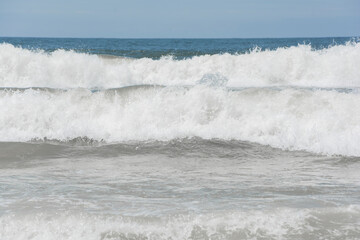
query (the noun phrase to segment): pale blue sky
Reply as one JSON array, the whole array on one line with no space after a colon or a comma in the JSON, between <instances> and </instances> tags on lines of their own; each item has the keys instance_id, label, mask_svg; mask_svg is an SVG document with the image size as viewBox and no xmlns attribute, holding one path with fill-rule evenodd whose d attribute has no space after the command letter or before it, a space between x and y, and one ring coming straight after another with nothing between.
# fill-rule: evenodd
<instances>
[{"instance_id":1,"label":"pale blue sky","mask_svg":"<svg viewBox=\"0 0 360 240\"><path fill-rule=\"evenodd\" d=\"M213 38L292 37L354 36L360 36L360 0L203 0L49 0L0 0L0 36L27 36L50 37L102 37L125 38Z\"/></svg>"}]
</instances>

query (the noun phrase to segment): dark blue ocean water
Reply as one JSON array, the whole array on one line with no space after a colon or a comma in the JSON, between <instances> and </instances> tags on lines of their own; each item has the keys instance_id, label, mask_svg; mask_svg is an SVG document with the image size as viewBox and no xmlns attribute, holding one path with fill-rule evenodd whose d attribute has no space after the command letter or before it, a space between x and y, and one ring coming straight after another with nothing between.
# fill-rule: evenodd
<instances>
[{"instance_id":1,"label":"dark blue ocean water","mask_svg":"<svg viewBox=\"0 0 360 240\"><path fill-rule=\"evenodd\" d=\"M349 41L358 41L358 38L350 37L306 38L248 39L110 39L96 38L92 39L88 38L18 38L0 37L0 43L11 43L12 45L28 49L41 49L47 52L51 52L58 49L73 50L77 52L82 52L94 54L101 54L137 58L141 58L145 57L155 59L170 55L177 59L189 58L189 57L207 54L232 53L230 54L243 53L249 51L255 48L259 48L263 50L268 49L273 50L282 47L296 46L300 44L309 44L315 49L319 49L326 48L332 45L344 44Z\"/></svg>"}]
</instances>

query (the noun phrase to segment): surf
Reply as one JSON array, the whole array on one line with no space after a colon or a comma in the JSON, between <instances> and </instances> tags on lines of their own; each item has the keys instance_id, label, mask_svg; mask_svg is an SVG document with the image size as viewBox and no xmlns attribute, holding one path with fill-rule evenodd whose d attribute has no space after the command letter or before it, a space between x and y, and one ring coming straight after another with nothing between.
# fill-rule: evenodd
<instances>
[{"instance_id":1,"label":"surf","mask_svg":"<svg viewBox=\"0 0 360 240\"><path fill-rule=\"evenodd\" d=\"M225 87L257 87L280 86L321 87L343 88L360 86L360 69L358 65L360 61L360 42L350 41L343 45L333 45L320 49L313 49L310 45L302 44L290 47L280 47L274 50L256 48L244 53L232 54L228 53L196 56L184 59L177 59L171 56L165 56L159 59L143 58L138 59L121 57L105 58L101 55L94 55L59 49L50 53L39 49L29 50L6 43L0 44L0 86L5 87L13 87L24 88L31 87L103 89L137 85L163 85L167 86L184 85L194 85L210 78L224 82Z\"/></svg>"},{"instance_id":2,"label":"surf","mask_svg":"<svg viewBox=\"0 0 360 240\"><path fill-rule=\"evenodd\" d=\"M0 107L2 111L0 118L0 141L22 142L40 139L51 139L66 141L80 137L85 137L98 141L113 143L132 141L169 141L175 139L198 137L204 139L214 139L247 141L289 150L303 150L323 154L337 154L349 156L360 156L358 145L360 141L360 111L352 106L360 104L360 96L357 91L341 91L325 89L283 88L255 88L233 89L203 85L191 87L140 86L94 91L87 89L52 90L46 89L0 89Z\"/></svg>"}]
</instances>

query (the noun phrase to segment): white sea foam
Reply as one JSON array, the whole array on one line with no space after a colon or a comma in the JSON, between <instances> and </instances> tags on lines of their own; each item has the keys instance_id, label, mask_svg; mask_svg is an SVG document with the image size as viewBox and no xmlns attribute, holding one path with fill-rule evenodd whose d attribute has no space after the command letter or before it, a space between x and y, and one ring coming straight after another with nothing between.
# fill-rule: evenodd
<instances>
[{"instance_id":1,"label":"white sea foam","mask_svg":"<svg viewBox=\"0 0 360 240\"><path fill-rule=\"evenodd\" d=\"M94 92L84 89L76 89L65 91L33 90L0 90L0 141L26 141L36 138L44 138L66 140L84 136L94 139L109 142L140 140L168 140L178 138L192 137L245 140L291 150L305 150L317 153L351 155L360 156L360 108L360 94L325 90L254 88L238 91L202 86L188 88L178 87L147 87L146 86Z\"/></svg>"},{"instance_id":2,"label":"white sea foam","mask_svg":"<svg viewBox=\"0 0 360 240\"><path fill-rule=\"evenodd\" d=\"M285 239L291 238L306 239L330 238L335 239L357 239L360 229L356 222L359 218L359 210L356 206L345 207L303 210L281 208L274 211L250 211L197 215L182 215L161 218L143 217L100 216L85 214L74 214L69 215L65 213L51 214L42 213L37 215L21 216L7 215L0 217L0 237L5 240L24 239L102 239L204 239Z\"/></svg>"},{"instance_id":3,"label":"white sea foam","mask_svg":"<svg viewBox=\"0 0 360 240\"><path fill-rule=\"evenodd\" d=\"M332 87L360 87L360 43L351 42L345 45L339 45L320 50L312 50L310 45L302 45L274 50L259 51L255 50L245 54L233 55L229 54L196 56L186 60L175 60L170 57L165 57L159 60L154 60L146 58L138 59L112 59L104 58L94 55L82 54L71 51L58 50L50 54L39 51L32 51L16 47L9 44L0 44L0 87L22 87L83 88L115 88L125 86L144 84L175 85L194 85L199 82L206 81L210 78L218 78L229 87L290 85L303 86Z\"/></svg>"},{"instance_id":4,"label":"white sea foam","mask_svg":"<svg viewBox=\"0 0 360 240\"><path fill-rule=\"evenodd\" d=\"M350 42L345 45L338 45L319 50L313 50L309 44L263 51L255 50L245 54L229 54L196 56L189 59L176 60L168 56L158 60L147 59L105 58L94 55L76 53L72 51L58 50L50 54L42 51L31 51L8 44L0 44L0 87L24 88L29 87L43 87L71 89L67 91L29 89L24 91L0 90L0 141L26 141L37 138L41 139L45 138L65 140L86 136L93 139L114 142L133 140L167 140L177 138L195 137L245 140L292 150L305 150L317 153L351 155L360 156L360 111L356 106L360 105L360 95L355 91L346 92L318 90L310 90L309 87L336 88L360 88L360 43ZM179 87L136 87L119 90L105 90L93 93L89 89L104 89L146 84L153 84ZM260 87L239 91L231 91L225 87L250 87ZM290 88L274 89L273 86L300 86L308 89ZM182 85L193 86L186 88Z\"/></svg>"}]
</instances>

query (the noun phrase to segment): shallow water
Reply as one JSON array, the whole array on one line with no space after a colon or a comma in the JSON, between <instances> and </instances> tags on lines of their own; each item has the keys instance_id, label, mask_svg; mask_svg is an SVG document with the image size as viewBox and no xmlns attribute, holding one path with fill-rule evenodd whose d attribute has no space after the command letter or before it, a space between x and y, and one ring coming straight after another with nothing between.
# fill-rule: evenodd
<instances>
[{"instance_id":1,"label":"shallow water","mask_svg":"<svg viewBox=\"0 0 360 240\"><path fill-rule=\"evenodd\" d=\"M78 139L71 142L0 143L1 160L0 173L1 184L0 201L1 239L7 239L22 233L24 237L60 239L65 238L108 239L180 239L184 238L207 239L270 238L313 239L323 237L330 239L356 239L360 233L360 179L358 175L360 159L355 157L329 157L296 151L285 151L247 142L215 140L204 140L196 138L158 142L104 144Z\"/></svg>"}]
</instances>

